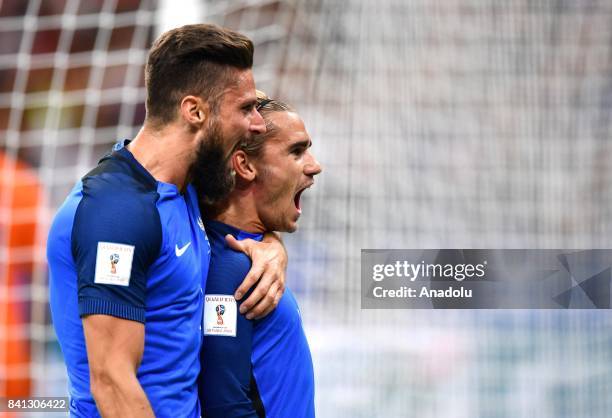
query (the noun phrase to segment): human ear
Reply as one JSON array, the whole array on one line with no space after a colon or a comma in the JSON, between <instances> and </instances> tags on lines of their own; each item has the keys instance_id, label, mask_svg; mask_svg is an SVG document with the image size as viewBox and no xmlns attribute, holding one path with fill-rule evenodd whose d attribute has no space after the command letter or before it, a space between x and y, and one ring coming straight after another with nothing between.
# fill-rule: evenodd
<instances>
[{"instance_id":1,"label":"human ear","mask_svg":"<svg viewBox=\"0 0 612 418\"><path fill-rule=\"evenodd\" d=\"M188 124L199 127L203 125L207 118L209 111L209 107L205 101L198 97L191 95L183 97L180 104L180 113L182 117Z\"/></svg>"},{"instance_id":2,"label":"human ear","mask_svg":"<svg viewBox=\"0 0 612 418\"><path fill-rule=\"evenodd\" d=\"M249 182L254 180L257 174L256 168L252 162L247 154L243 150L238 150L232 154L231 158L231 162L233 170L235 171L237 176Z\"/></svg>"}]
</instances>

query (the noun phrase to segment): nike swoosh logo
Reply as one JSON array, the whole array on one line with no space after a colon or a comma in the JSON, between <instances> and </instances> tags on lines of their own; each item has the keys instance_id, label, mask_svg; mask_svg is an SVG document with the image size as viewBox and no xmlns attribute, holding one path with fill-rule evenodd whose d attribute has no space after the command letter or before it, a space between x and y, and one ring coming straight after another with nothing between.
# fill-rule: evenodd
<instances>
[{"instance_id":1,"label":"nike swoosh logo","mask_svg":"<svg viewBox=\"0 0 612 418\"><path fill-rule=\"evenodd\" d=\"M187 244L180 248L175 243L175 253L177 257L181 257L185 252L191 244L191 242L187 243Z\"/></svg>"}]
</instances>

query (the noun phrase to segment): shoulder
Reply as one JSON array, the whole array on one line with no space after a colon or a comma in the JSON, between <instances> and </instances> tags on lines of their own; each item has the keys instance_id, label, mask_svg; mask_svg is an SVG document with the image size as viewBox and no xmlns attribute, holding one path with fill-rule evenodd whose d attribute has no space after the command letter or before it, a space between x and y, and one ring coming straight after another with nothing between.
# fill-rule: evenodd
<instances>
[{"instance_id":1,"label":"shoulder","mask_svg":"<svg viewBox=\"0 0 612 418\"><path fill-rule=\"evenodd\" d=\"M251 261L245 254L233 250L226 245L224 241L215 240L209 237L211 241L211 256L209 270L207 280L207 292L227 292L232 294L241 283L251 267Z\"/></svg>"},{"instance_id":2,"label":"shoulder","mask_svg":"<svg viewBox=\"0 0 612 418\"><path fill-rule=\"evenodd\" d=\"M150 211L156 211L156 203L159 198L157 191L157 181L140 166L136 166L135 160L130 162L122 153L116 152L103 159L97 167L85 175L82 179L82 201L98 207L101 217L106 213L120 213L125 217L138 214L145 215ZM140 221L141 215L137 218L129 218L130 222ZM137 213L131 213L127 211L134 211Z\"/></svg>"},{"instance_id":3,"label":"shoulder","mask_svg":"<svg viewBox=\"0 0 612 418\"><path fill-rule=\"evenodd\" d=\"M72 234L73 240L90 241L90 240L120 243L153 243L156 247L161 244L161 224L156 205L159 196L156 190L156 182L151 176L141 172L117 153L102 160L97 167L82 178L82 196L76 210Z\"/></svg>"},{"instance_id":4,"label":"shoulder","mask_svg":"<svg viewBox=\"0 0 612 418\"><path fill-rule=\"evenodd\" d=\"M121 199L126 199L125 204L129 204L133 202L144 201L149 200L154 202L158 198L157 193L157 183L153 177L140 166L136 166L135 160L131 161L120 153L116 152L100 161L98 166L85 175L82 179L83 197L97 198L101 202L117 202Z\"/></svg>"},{"instance_id":5,"label":"shoulder","mask_svg":"<svg viewBox=\"0 0 612 418\"><path fill-rule=\"evenodd\" d=\"M251 266L251 260L243 253L232 250L227 244L225 240L225 235L232 232L231 227L216 222L206 221L205 226L211 249L211 256L207 281L207 292L227 292L232 294L242 281L248 272Z\"/></svg>"}]
</instances>

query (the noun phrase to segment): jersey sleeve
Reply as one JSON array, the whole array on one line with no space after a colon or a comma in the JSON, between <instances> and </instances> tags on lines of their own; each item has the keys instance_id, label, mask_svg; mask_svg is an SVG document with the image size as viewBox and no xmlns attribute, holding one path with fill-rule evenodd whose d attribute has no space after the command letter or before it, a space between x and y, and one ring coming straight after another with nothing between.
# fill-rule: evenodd
<instances>
[{"instance_id":1,"label":"jersey sleeve","mask_svg":"<svg viewBox=\"0 0 612 418\"><path fill-rule=\"evenodd\" d=\"M149 267L159 255L162 241L161 224L155 203L157 197L155 193L137 193L133 189L111 184L106 185L90 184L83 189L83 196L75 215L71 238L73 258L77 269L79 315L104 314L145 323L146 274Z\"/></svg>"},{"instance_id":2,"label":"jersey sleeve","mask_svg":"<svg viewBox=\"0 0 612 418\"><path fill-rule=\"evenodd\" d=\"M204 418L242 417L255 418L260 417L253 404L255 386L252 376L251 358L254 323L239 313L239 302L234 301L234 306L230 307L224 306L224 318L232 309L236 311L235 336L217 334L205 331L211 323L213 327L215 318L206 316L211 313L217 313L217 307L221 303L214 302L214 298L232 297L235 291L248 271L250 264L247 257L240 253L234 253L230 250L221 257L213 257L207 281L204 326L204 339L201 355L202 370L199 383L199 390ZM225 330L231 335L234 324L230 322Z\"/></svg>"}]
</instances>

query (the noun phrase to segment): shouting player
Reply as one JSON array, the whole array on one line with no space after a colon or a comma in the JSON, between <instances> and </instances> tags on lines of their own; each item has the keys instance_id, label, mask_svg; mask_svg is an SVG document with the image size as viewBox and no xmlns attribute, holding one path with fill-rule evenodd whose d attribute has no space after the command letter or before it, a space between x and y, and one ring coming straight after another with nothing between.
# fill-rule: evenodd
<instances>
[{"instance_id":1,"label":"shouting player","mask_svg":"<svg viewBox=\"0 0 612 418\"><path fill-rule=\"evenodd\" d=\"M239 304L232 295L247 273L251 263L246 255L229 250L224 238L228 233L239 240L248 238L260 240L266 230L294 232L301 212L300 195L313 184L315 175L321 173L321 167L310 151L311 141L303 122L294 110L282 102L266 98L262 95L258 101L258 109L266 123L266 132L238 142L227 158L226 177L235 183L234 188L225 199L215 202L204 200L201 207L213 217L205 222L212 249L211 261L205 296L204 331L200 393L204 418L239 417L263 417L314 418L314 383L312 359L303 329L297 302L288 288L276 308L269 316L259 320L249 320L238 312Z\"/></svg>"}]
</instances>

